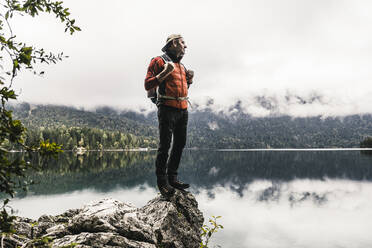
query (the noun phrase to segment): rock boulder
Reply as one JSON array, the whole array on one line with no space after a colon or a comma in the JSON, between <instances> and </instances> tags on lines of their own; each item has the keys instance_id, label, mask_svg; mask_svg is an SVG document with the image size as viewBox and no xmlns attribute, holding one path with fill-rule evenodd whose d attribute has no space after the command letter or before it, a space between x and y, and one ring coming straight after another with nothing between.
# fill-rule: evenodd
<instances>
[{"instance_id":1,"label":"rock boulder","mask_svg":"<svg viewBox=\"0 0 372 248\"><path fill-rule=\"evenodd\" d=\"M178 191L169 201L160 196L153 199L141 208L112 199L105 199L87 204L80 209L70 210L58 216L51 216L43 215L36 221L30 219L18 217L14 224L18 234L7 236L3 239L6 247L33 247L32 245L39 247L74 247L78 248L93 247L157 248L198 248L201 242L200 231L204 220L194 196L190 193Z\"/></svg>"}]
</instances>

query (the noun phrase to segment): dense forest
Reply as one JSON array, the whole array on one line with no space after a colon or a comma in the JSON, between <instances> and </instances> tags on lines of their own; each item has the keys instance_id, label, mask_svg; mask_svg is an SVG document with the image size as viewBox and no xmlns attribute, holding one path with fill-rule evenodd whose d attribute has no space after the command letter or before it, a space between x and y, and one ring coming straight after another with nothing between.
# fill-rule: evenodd
<instances>
[{"instance_id":1,"label":"dense forest","mask_svg":"<svg viewBox=\"0 0 372 248\"><path fill-rule=\"evenodd\" d=\"M332 117L324 118L320 116L303 118L296 118L288 116L280 116L259 118L255 118L240 112L230 115L217 115L211 111L196 111L190 119L190 130L189 134L191 146L197 146L201 143L208 144L207 147L228 148L309 148L342 147L359 147L361 141L372 134L372 115L357 115L341 117Z\"/></svg>"},{"instance_id":2,"label":"dense forest","mask_svg":"<svg viewBox=\"0 0 372 248\"><path fill-rule=\"evenodd\" d=\"M372 137L368 137L366 138L360 143L360 147L363 148L372 148Z\"/></svg>"},{"instance_id":3,"label":"dense forest","mask_svg":"<svg viewBox=\"0 0 372 248\"><path fill-rule=\"evenodd\" d=\"M239 109L234 109L231 114L221 113L216 113L210 109L199 110L191 109L189 117L188 136L187 147L192 148L312 148L339 147L359 147L362 141L372 134L372 115L356 115L340 117L329 117L325 118L321 116L302 118L296 118L289 116L272 116L261 118L253 117ZM119 111L109 107L100 107L93 111L87 111L71 107L50 105L33 105L26 103L11 106L15 117L21 120L28 129L26 140L27 144L31 144L40 138L61 144L66 149L71 149L77 146L83 146L89 149L110 149L115 148L156 147L158 136L156 111L146 114L130 111Z\"/></svg>"},{"instance_id":4,"label":"dense forest","mask_svg":"<svg viewBox=\"0 0 372 248\"><path fill-rule=\"evenodd\" d=\"M29 146L37 145L41 141L47 140L61 144L63 149L71 150L77 147L83 147L87 149L99 150L106 149L127 149L143 147L155 148L157 144L156 135L156 128L147 126L124 117L113 115L108 112L103 113L104 109L100 112L99 110L95 113L76 109L71 107L59 106L47 106L39 105L32 109L30 104L23 103L12 107L15 118L22 120L27 129L25 140L25 144ZM11 148L17 149L15 146Z\"/></svg>"},{"instance_id":5,"label":"dense forest","mask_svg":"<svg viewBox=\"0 0 372 248\"><path fill-rule=\"evenodd\" d=\"M78 147L83 147L87 149L100 150L105 149L126 149L144 147L150 147L154 148L157 144L155 138L151 137L136 136L130 133L125 133L118 131L110 131L94 128L82 127L84 128L76 127L70 127L62 126L58 128L29 128L25 140L26 145L32 146L37 144L41 140L48 140L63 145L62 149L72 150Z\"/></svg>"}]
</instances>

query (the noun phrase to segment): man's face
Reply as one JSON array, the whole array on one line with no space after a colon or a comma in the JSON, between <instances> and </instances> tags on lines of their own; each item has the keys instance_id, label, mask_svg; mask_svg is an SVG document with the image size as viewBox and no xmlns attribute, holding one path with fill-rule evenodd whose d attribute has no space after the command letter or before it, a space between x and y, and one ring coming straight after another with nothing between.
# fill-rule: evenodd
<instances>
[{"instance_id":1,"label":"man's face","mask_svg":"<svg viewBox=\"0 0 372 248\"><path fill-rule=\"evenodd\" d=\"M185 50L187 47L183 38L180 38L173 41L173 43L172 48L176 55L177 53L178 57L181 56L181 57L185 54Z\"/></svg>"}]
</instances>

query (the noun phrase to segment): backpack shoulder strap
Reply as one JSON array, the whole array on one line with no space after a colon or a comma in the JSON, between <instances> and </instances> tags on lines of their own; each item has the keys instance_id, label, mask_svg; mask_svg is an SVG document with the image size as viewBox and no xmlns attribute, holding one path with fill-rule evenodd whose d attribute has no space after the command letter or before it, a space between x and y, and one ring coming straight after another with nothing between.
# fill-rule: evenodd
<instances>
[{"instance_id":1,"label":"backpack shoulder strap","mask_svg":"<svg viewBox=\"0 0 372 248\"><path fill-rule=\"evenodd\" d=\"M160 56L163 60L165 62L163 63L172 62L171 58L166 54L164 54ZM179 63L184 67L185 71L186 73L187 71L187 69L183 63Z\"/></svg>"},{"instance_id":2,"label":"backpack shoulder strap","mask_svg":"<svg viewBox=\"0 0 372 248\"><path fill-rule=\"evenodd\" d=\"M172 62L171 58L166 54L162 54L160 57L163 59L164 63L171 62Z\"/></svg>"},{"instance_id":3,"label":"backpack shoulder strap","mask_svg":"<svg viewBox=\"0 0 372 248\"><path fill-rule=\"evenodd\" d=\"M187 69L183 63L179 63L184 67L185 72L187 73L188 70Z\"/></svg>"}]
</instances>

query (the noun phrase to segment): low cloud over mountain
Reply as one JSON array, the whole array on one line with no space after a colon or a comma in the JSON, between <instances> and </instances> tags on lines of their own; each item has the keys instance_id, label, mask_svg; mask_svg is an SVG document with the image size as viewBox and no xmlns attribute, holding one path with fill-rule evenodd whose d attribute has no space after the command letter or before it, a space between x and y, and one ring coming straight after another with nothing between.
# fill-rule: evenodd
<instances>
[{"instance_id":1,"label":"low cloud over mountain","mask_svg":"<svg viewBox=\"0 0 372 248\"><path fill-rule=\"evenodd\" d=\"M295 117L311 117L315 116L330 117L341 117L349 115L369 114L372 113L372 101L369 92L362 92L349 97L341 96L337 90L332 92L320 91L303 91L303 92L291 90L280 91L264 90L249 93L247 96L237 98L215 99L208 97L196 100L192 106L191 110L209 110L218 113L223 113L228 115L240 112L256 117L280 116L285 115ZM345 92L342 93L346 96Z\"/></svg>"}]
</instances>

